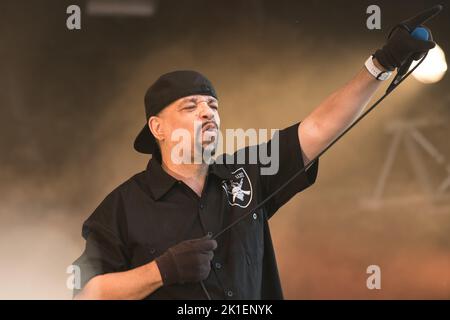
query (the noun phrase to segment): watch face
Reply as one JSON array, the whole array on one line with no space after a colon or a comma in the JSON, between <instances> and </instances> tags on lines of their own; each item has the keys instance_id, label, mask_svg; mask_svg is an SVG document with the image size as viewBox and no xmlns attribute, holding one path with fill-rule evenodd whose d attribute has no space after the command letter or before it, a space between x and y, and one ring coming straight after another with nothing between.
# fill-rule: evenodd
<instances>
[{"instance_id":1,"label":"watch face","mask_svg":"<svg viewBox=\"0 0 450 320\"><path fill-rule=\"evenodd\" d=\"M388 77L389 79L390 73L388 72L384 71L380 73L377 77L377 79L383 81L387 79Z\"/></svg>"}]
</instances>

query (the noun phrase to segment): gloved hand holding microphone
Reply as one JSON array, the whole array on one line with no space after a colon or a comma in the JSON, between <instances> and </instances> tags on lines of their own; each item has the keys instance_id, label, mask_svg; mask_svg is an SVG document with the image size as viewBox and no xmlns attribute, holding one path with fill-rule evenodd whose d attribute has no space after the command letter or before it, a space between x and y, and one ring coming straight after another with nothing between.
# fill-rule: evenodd
<instances>
[{"instance_id":1,"label":"gloved hand holding microphone","mask_svg":"<svg viewBox=\"0 0 450 320\"><path fill-rule=\"evenodd\" d=\"M382 48L377 50L374 54L374 56L381 65L388 70L391 71L415 60L418 60L423 57L426 52L435 47L431 32L428 28L424 27L423 24L438 14L442 9L442 5L438 5L424 11L417 15L400 23L391 30L386 43Z\"/></svg>"}]
</instances>

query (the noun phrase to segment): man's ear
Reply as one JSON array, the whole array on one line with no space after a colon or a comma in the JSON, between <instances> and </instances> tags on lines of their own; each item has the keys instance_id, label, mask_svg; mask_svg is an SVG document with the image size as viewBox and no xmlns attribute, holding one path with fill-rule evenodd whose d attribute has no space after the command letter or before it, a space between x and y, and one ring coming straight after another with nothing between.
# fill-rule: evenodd
<instances>
[{"instance_id":1,"label":"man's ear","mask_svg":"<svg viewBox=\"0 0 450 320\"><path fill-rule=\"evenodd\" d=\"M161 141L164 140L163 120L160 118L156 116L153 116L149 118L148 123L150 130L157 140Z\"/></svg>"}]
</instances>

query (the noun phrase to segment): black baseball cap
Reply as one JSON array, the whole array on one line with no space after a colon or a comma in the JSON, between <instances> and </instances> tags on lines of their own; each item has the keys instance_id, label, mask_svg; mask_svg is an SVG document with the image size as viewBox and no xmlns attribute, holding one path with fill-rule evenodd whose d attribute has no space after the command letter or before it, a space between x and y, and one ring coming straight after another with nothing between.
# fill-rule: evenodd
<instances>
[{"instance_id":1,"label":"black baseball cap","mask_svg":"<svg viewBox=\"0 0 450 320\"><path fill-rule=\"evenodd\" d=\"M171 103L183 97L194 95L208 95L218 99L216 92L211 82L203 75L197 71L187 70L180 70L167 73L161 76L150 86L145 95L145 104L146 118L147 122L136 138L134 144L134 148L139 152L147 154L153 154L157 149L156 139L151 132L148 123L149 117L156 115Z\"/></svg>"}]
</instances>

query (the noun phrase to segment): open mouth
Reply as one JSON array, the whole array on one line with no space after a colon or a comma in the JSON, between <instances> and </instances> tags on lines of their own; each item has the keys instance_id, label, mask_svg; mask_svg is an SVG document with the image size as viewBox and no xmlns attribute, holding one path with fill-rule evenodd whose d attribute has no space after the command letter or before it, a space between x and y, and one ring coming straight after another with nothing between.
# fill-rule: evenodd
<instances>
[{"instance_id":1,"label":"open mouth","mask_svg":"<svg viewBox=\"0 0 450 320\"><path fill-rule=\"evenodd\" d=\"M209 123L205 125L204 125L202 129L202 132L211 131L217 131L217 127L215 123Z\"/></svg>"},{"instance_id":2,"label":"open mouth","mask_svg":"<svg viewBox=\"0 0 450 320\"><path fill-rule=\"evenodd\" d=\"M209 122L202 127L202 138L201 138L203 143L208 143L206 144L212 143L215 141L216 141L218 133L218 129L217 125L213 122Z\"/></svg>"}]
</instances>

